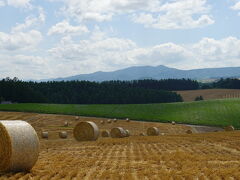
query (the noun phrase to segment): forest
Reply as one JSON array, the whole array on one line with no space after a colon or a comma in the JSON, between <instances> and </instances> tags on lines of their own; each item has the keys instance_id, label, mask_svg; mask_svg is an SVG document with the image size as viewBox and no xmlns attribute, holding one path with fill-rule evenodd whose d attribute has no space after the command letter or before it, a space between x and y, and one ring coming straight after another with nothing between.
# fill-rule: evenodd
<instances>
[{"instance_id":1,"label":"forest","mask_svg":"<svg viewBox=\"0 0 240 180\"><path fill-rule=\"evenodd\" d=\"M67 104L133 104L156 103L182 102L182 96L172 91L183 90L192 90L204 88L240 88L240 80L236 79L221 79L218 81L207 85L203 85L194 80L186 79L147 80L121 81L92 82L86 81L64 81L56 82L52 81L48 82L29 82L18 80L18 78L5 78L0 81L0 101L8 101L20 103L44 103Z\"/></svg>"},{"instance_id":2,"label":"forest","mask_svg":"<svg viewBox=\"0 0 240 180\"><path fill-rule=\"evenodd\" d=\"M176 80L172 79L164 80L147 80L125 81L118 81L96 82L82 81L40 82L29 82L18 80L18 78L6 78L0 81L0 101L8 101L22 103L57 103L66 104L131 104L154 103L177 102L182 102L182 97L171 90L180 90L197 89L200 87L196 81L181 79L183 80Z\"/></svg>"}]
</instances>

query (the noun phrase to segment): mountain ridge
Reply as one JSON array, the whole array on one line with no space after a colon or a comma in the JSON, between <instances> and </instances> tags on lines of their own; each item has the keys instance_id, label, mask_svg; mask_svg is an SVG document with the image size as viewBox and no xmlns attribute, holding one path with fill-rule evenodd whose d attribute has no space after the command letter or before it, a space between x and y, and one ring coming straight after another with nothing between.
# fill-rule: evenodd
<instances>
[{"instance_id":1,"label":"mountain ridge","mask_svg":"<svg viewBox=\"0 0 240 180\"><path fill-rule=\"evenodd\" d=\"M226 78L232 78L230 77L240 78L240 67L233 67L211 68L206 68L198 69L184 70L173 68L168 67L163 65L157 66L134 66L109 72L98 71L93 73L87 74L82 74L66 77L39 80L42 81L68 81L77 80L96 81L98 82L114 80L131 80L150 79L154 79L158 80L163 79L181 79L183 78L197 80L215 79Z\"/></svg>"}]
</instances>

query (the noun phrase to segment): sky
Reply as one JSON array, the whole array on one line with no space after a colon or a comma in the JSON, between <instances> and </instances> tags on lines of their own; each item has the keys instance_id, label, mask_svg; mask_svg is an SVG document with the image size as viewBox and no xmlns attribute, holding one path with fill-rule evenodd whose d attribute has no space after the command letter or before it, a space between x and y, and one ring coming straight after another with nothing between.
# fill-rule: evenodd
<instances>
[{"instance_id":1,"label":"sky","mask_svg":"<svg viewBox=\"0 0 240 180\"><path fill-rule=\"evenodd\" d=\"M191 69L217 67L233 67L240 66L240 0L0 0L0 78L11 77L17 77L24 80L64 77L101 71L112 71L132 66L151 66L164 65L170 67L182 69Z\"/></svg>"}]
</instances>

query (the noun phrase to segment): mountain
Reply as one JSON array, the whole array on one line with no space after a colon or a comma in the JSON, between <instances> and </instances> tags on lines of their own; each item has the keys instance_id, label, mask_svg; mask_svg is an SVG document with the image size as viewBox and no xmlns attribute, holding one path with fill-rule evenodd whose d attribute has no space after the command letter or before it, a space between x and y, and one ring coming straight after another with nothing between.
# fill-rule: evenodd
<instances>
[{"instance_id":1,"label":"mountain","mask_svg":"<svg viewBox=\"0 0 240 180\"><path fill-rule=\"evenodd\" d=\"M40 80L43 81L65 81L78 80L97 81L102 82L100 81L119 80L128 80L151 79L179 79L186 78L198 80L215 79L233 77L240 78L240 67L236 67L214 68L197 69L189 70L183 70L172 68L167 67L162 65L158 66L137 66L131 67L124 69L119 70L110 72L101 72L101 71L89 74L82 74L74 76L62 78L50 79Z\"/></svg>"}]
</instances>

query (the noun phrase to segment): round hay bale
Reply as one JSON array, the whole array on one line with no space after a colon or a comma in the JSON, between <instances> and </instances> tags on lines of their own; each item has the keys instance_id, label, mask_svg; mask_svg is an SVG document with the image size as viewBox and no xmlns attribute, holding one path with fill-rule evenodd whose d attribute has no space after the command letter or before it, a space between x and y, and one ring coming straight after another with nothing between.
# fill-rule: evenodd
<instances>
[{"instance_id":1,"label":"round hay bale","mask_svg":"<svg viewBox=\"0 0 240 180\"><path fill-rule=\"evenodd\" d=\"M105 121L103 120L99 122L101 123L99 124L105 124Z\"/></svg>"},{"instance_id":2,"label":"round hay bale","mask_svg":"<svg viewBox=\"0 0 240 180\"><path fill-rule=\"evenodd\" d=\"M45 131L41 133L42 138L44 139L48 139L49 135L48 132Z\"/></svg>"},{"instance_id":3,"label":"round hay bale","mask_svg":"<svg viewBox=\"0 0 240 180\"><path fill-rule=\"evenodd\" d=\"M172 121L171 124L174 125L176 124L175 121Z\"/></svg>"},{"instance_id":4,"label":"round hay bale","mask_svg":"<svg viewBox=\"0 0 240 180\"><path fill-rule=\"evenodd\" d=\"M68 133L66 131L63 131L59 132L59 137L63 139L66 139L68 137Z\"/></svg>"},{"instance_id":5,"label":"round hay bale","mask_svg":"<svg viewBox=\"0 0 240 180\"><path fill-rule=\"evenodd\" d=\"M190 130L190 129L185 132L188 134L192 134L193 133L192 130Z\"/></svg>"},{"instance_id":6,"label":"round hay bale","mask_svg":"<svg viewBox=\"0 0 240 180\"><path fill-rule=\"evenodd\" d=\"M130 119L128 118L126 118L126 122L130 122Z\"/></svg>"},{"instance_id":7,"label":"round hay bale","mask_svg":"<svg viewBox=\"0 0 240 180\"><path fill-rule=\"evenodd\" d=\"M231 125L229 126L228 126L224 128L226 132L227 131L234 131L236 129Z\"/></svg>"},{"instance_id":8,"label":"round hay bale","mask_svg":"<svg viewBox=\"0 0 240 180\"><path fill-rule=\"evenodd\" d=\"M118 127L111 129L110 134L112 138L123 138L127 136L125 135L127 135L125 130L121 127Z\"/></svg>"},{"instance_id":9,"label":"round hay bale","mask_svg":"<svg viewBox=\"0 0 240 180\"><path fill-rule=\"evenodd\" d=\"M73 133L74 136L77 141L94 141L98 139L99 135L99 129L97 125L93 122L87 121L83 122L81 122L77 124L74 128Z\"/></svg>"},{"instance_id":10,"label":"round hay bale","mask_svg":"<svg viewBox=\"0 0 240 180\"><path fill-rule=\"evenodd\" d=\"M107 130L105 130L101 132L101 136L104 137L110 137L110 132Z\"/></svg>"},{"instance_id":11,"label":"round hay bale","mask_svg":"<svg viewBox=\"0 0 240 180\"><path fill-rule=\"evenodd\" d=\"M166 133L161 133L162 136L166 135L164 134Z\"/></svg>"},{"instance_id":12,"label":"round hay bale","mask_svg":"<svg viewBox=\"0 0 240 180\"><path fill-rule=\"evenodd\" d=\"M113 122L117 122L117 119L115 118L114 117Z\"/></svg>"},{"instance_id":13,"label":"round hay bale","mask_svg":"<svg viewBox=\"0 0 240 180\"><path fill-rule=\"evenodd\" d=\"M111 124L109 123L112 123L112 121L113 120L109 119L108 118L107 123Z\"/></svg>"},{"instance_id":14,"label":"round hay bale","mask_svg":"<svg viewBox=\"0 0 240 180\"><path fill-rule=\"evenodd\" d=\"M130 131L126 129L125 128L126 133L126 137L129 137L130 135Z\"/></svg>"},{"instance_id":15,"label":"round hay bale","mask_svg":"<svg viewBox=\"0 0 240 180\"><path fill-rule=\"evenodd\" d=\"M159 129L156 127L151 127L147 129L147 135L150 136L158 136L160 133Z\"/></svg>"},{"instance_id":16,"label":"round hay bale","mask_svg":"<svg viewBox=\"0 0 240 180\"><path fill-rule=\"evenodd\" d=\"M79 117L77 116L76 115L75 120L79 120Z\"/></svg>"},{"instance_id":17,"label":"round hay bale","mask_svg":"<svg viewBox=\"0 0 240 180\"><path fill-rule=\"evenodd\" d=\"M67 122L64 122L64 127L68 127L69 126L69 122L65 121Z\"/></svg>"},{"instance_id":18,"label":"round hay bale","mask_svg":"<svg viewBox=\"0 0 240 180\"><path fill-rule=\"evenodd\" d=\"M26 122L24 121L19 120L16 120L12 121L0 121L0 172L8 172L12 171L13 172L28 171L32 169L32 168L35 164L38 158L39 154L39 139L36 132L32 126Z\"/></svg>"},{"instance_id":19,"label":"round hay bale","mask_svg":"<svg viewBox=\"0 0 240 180\"><path fill-rule=\"evenodd\" d=\"M139 136L146 136L146 134L142 132L142 133L139 134Z\"/></svg>"}]
</instances>

